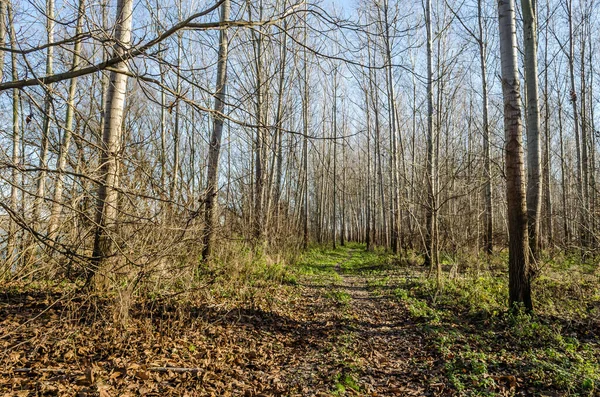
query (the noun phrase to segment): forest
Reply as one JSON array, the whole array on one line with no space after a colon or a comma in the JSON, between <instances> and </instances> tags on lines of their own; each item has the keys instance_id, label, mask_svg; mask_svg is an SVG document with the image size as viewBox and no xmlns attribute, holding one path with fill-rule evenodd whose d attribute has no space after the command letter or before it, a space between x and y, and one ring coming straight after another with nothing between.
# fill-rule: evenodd
<instances>
[{"instance_id":1,"label":"forest","mask_svg":"<svg viewBox=\"0 0 600 397\"><path fill-rule=\"evenodd\" d=\"M69 0L0 0L0 396L600 396L600 126L600 4L593 0Z\"/></svg>"}]
</instances>

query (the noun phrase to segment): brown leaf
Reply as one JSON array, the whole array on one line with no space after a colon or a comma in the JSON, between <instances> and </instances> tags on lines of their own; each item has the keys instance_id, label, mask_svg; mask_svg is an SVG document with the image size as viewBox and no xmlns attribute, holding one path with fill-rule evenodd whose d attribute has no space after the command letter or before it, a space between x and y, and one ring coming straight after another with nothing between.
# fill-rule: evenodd
<instances>
[{"instance_id":1,"label":"brown leaf","mask_svg":"<svg viewBox=\"0 0 600 397\"><path fill-rule=\"evenodd\" d=\"M111 397L110 393L105 389L100 389L99 393L100 397Z\"/></svg>"},{"instance_id":2,"label":"brown leaf","mask_svg":"<svg viewBox=\"0 0 600 397\"><path fill-rule=\"evenodd\" d=\"M135 373L135 377L142 380L146 380L150 379L150 376L148 372L144 371L136 371Z\"/></svg>"},{"instance_id":3,"label":"brown leaf","mask_svg":"<svg viewBox=\"0 0 600 397\"><path fill-rule=\"evenodd\" d=\"M89 367L85 369L84 373L87 381L90 385L94 383L94 372L92 367Z\"/></svg>"}]
</instances>

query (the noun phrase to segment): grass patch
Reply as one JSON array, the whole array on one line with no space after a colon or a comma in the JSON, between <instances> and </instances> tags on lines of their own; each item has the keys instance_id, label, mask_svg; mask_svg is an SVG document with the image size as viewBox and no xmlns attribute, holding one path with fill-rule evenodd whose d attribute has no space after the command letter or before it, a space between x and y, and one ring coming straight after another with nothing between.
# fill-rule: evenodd
<instances>
[{"instance_id":1,"label":"grass patch","mask_svg":"<svg viewBox=\"0 0 600 397\"><path fill-rule=\"evenodd\" d=\"M598 344L600 333L600 314L599 309L600 285L594 278L598 270L572 261L567 264L546 262L543 273L533 283L536 315L507 313L508 291L506 272L494 271L465 272L470 276L445 277L443 292L436 292L435 280L418 275L397 281L381 278L369 284L370 288L382 294L388 293L405 304L412 319L425 335L429 346L444 360L444 375L459 395L513 395L520 392L529 395L548 395L591 396L600 394L600 348Z\"/></svg>"},{"instance_id":2,"label":"grass patch","mask_svg":"<svg viewBox=\"0 0 600 397\"><path fill-rule=\"evenodd\" d=\"M342 372L337 374L334 380L335 383L333 395L337 396L341 396L346 394L349 388L356 392L360 392L360 388L354 374L345 372Z\"/></svg>"},{"instance_id":3,"label":"grass patch","mask_svg":"<svg viewBox=\"0 0 600 397\"><path fill-rule=\"evenodd\" d=\"M345 306L349 305L352 299L351 295L344 291L336 289L337 290L330 291L326 293L326 297L335 301L337 304Z\"/></svg>"}]
</instances>

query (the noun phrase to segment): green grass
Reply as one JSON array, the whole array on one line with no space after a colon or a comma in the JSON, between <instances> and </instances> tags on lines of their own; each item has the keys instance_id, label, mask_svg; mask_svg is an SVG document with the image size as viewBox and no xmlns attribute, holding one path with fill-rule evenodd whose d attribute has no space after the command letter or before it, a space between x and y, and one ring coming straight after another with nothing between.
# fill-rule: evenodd
<instances>
[{"instance_id":1,"label":"green grass","mask_svg":"<svg viewBox=\"0 0 600 397\"><path fill-rule=\"evenodd\" d=\"M328 247L319 246L313 247L303 253L296 266L297 272L301 274L315 276L334 276L340 274L362 274L383 271L389 268L391 264L391 257L381 250L373 251L366 251L364 244L354 243L348 243L344 246L339 246L335 249Z\"/></svg>"},{"instance_id":2,"label":"green grass","mask_svg":"<svg viewBox=\"0 0 600 397\"><path fill-rule=\"evenodd\" d=\"M507 278L504 273L494 277L491 272L484 276L445 280L443 292L437 293L434 280L420 277L394 285L392 295L405 303L410 315L445 362L445 376L460 395L497 395L517 387L533 395L539 390L551 391L561 395L584 396L597 395L600 391L600 352L597 339L585 335L593 325L585 321L598 321L598 312L590 312L589 307L597 307L600 285L587 279L574 276L573 265L567 267L563 264L547 268L546 273L534 282L534 296L536 300L536 315L522 313L514 315L507 312ZM581 274L589 274L589 269L584 268ZM384 287L376 284L373 289Z\"/></svg>"},{"instance_id":3,"label":"green grass","mask_svg":"<svg viewBox=\"0 0 600 397\"><path fill-rule=\"evenodd\" d=\"M356 392L360 391L360 388L354 375L349 373L342 372L337 374L334 380L335 383L334 388L333 395L338 396L345 395L348 389L352 389Z\"/></svg>"},{"instance_id":4,"label":"green grass","mask_svg":"<svg viewBox=\"0 0 600 397\"><path fill-rule=\"evenodd\" d=\"M325 294L340 306L350 305L351 295L335 287L341 280L340 275L364 275L367 279L367 286L371 294L391 297L404 303L419 332L425 335L427 343L444 362L442 375L454 388L458 395L473 396L512 395L518 391L531 395L600 396L600 351L597 334L592 330L600 317L600 271L597 264L580 261L577 256L564 255L541 261L539 274L533 283L535 314L518 313L513 315L507 311L508 293L505 252L493 257L469 261L459 256L442 255L446 270L452 267L459 270L458 277L451 278L445 273L442 292L437 290L435 280L425 277L426 269L420 268L421 258L412 252L403 257L392 256L381 251L366 252L364 246L355 244L335 249L315 247L304 253L295 270L296 274L323 281L334 287ZM334 394L342 395L355 386L352 369L344 367L334 378ZM403 269L407 278L390 277Z\"/></svg>"},{"instance_id":5,"label":"green grass","mask_svg":"<svg viewBox=\"0 0 600 397\"><path fill-rule=\"evenodd\" d=\"M346 292L338 289L333 289L335 290L329 291L327 292L325 296L330 299L334 300L337 304L345 306L350 304L348 303L350 303L352 299L350 295Z\"/></svg>"}]
</instances>

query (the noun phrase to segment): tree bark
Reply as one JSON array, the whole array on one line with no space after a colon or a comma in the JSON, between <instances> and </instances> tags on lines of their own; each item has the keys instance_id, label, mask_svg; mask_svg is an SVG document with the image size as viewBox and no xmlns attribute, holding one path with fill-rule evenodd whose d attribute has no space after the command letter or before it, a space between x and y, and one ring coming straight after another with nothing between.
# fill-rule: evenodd
<instances>
[{"instance_id":1,"label":"tree bark","mask_svg":"<svg viewBox=\"0 0 600 397\"><path fill-rule=\"evenodd\" d=\"M531 0L521 0L523 19L523 27L526 89L527 95L527 157L527 172L528 178L526 199L527 203L529 243L532 259L537 259L539 248L539 237L542 189L541 172L541 163L539 100L537 53L537 38L536 9Z\"/></svg>"},{"instance_id":2,"label":"tree bark","mask_svg":"<svg viewBox=\"0 0 600 397\"><path fill-rule=\"evenodd\" d=\"M568 188L566 171L565 150L563 135L563 125L562 121L563 117L563 110L561 96L559 91L558 96L558 118L560 150L561 166L562 201L563 211L563 229L564 239L563 243L565 246L570 244L571 238L568 222L568 216L567 193Z\"/></svg>"},{"instance_id":3,"label":"tree bark","mask_svg":"<svg viewBox=\"0 0 600 397\"><path fill-rule=\"evenodd\" d=\"M119 62L110 74L110 82L107 92L107 98L104 111L105 117L102 140L100 147L100 181L97 193L96 218L95 234L92 258L92 267L88 275L88 280L95 276L106 260L112 253L114 234L116 229L118 216L119 158L121 154L122 129L127 83L127 75L128 67L126 62ZM113 48L114 56L118 56L124 52L131 40L133 0L118 0L116 12L115 44Z\"/></svg>"},{"instance_id":4,"label":"tree bark","mask_svg":"<svg viewBox=\"0 0 600 397\"><path fill-rule=\"evenodd\" d=\"M36 182L36 196L34 201L33 214L33 221L35 226L39 226L41 207L45 199L47 167L49 152L49 139L51 120L52 102L53 96L50 85L45 87L44 113L38 165L39 171ZM54 46L52 44L54 41L55 18L54 13L54 0L46 0L46 15L47 19L46 26L47 39L48 47L46 53L46 76L53 75Z\"/></svg>"},{"instance_id":5,"label":"tree bark","mask_svg":"<svg viewBox=\"0 0 600 397\"><path fill-rule=\"evenodd\" d=\"M523 305L528 311L533 309L530 284L527 214L525 195L524 164L523 158L520 87L517 66L517 52L515 11L514 0L498 0L498 7L502 84L504 108L505 152L506 172L507 212L509 232L509 303L512 310L517 305Z\"/></svg>"},{"instance_id":6,"label":"tree bark","mask_svg":"<svg viewBox=\"0 0 600 397\"><path fill-rule=\"evenodd\" d=\"M436 269L436 275L437 287L441 289L442 277L442 271L438 256L437 235L437 193L436 144L433 120L433 74L432 63L433 59L432 36L431 0L426 0L425 6L427 38L427 153L426 157L427 191L428 198L427 207L426 259L426 265L430 267L430 272Z\"/></svg>"},{"instance_id":7,"label":"tree bark","mask_svg":"<svg viewBox=\"0 0 600 397\"><path fill-rule=\"evenodd\" d=\"M549 97L548 78L548 23L546 23L545 32L544 55L544 133L545 143L544 147L543 182L545 211L546 227L546 235L548 247L551 249L554 244L554 228L552 202L552 192L550 183L551 163L551 152L550 121ZM547 9L546 20L550 19L550 9L549 0L546 1Z\"/></svg>"},{"instance_id":8,"label":"tree bark","mask_svg":"<svg viewBox=\"0 0 600 397\"><path fill-rule=\"evenodd\" d=\"M484 39L484 23L482 5L482 0L478 0L478 17L479 35L478 42L479 46L480 64L482 83L482 89L483 107L482 111L483 123L482 127L483 131L484 172L485 220L485 249L488 255L493 254L493 223L492 188L491 161L490 138L488 112L488 98L487 75L487 44Z\"/></svg>"},{"instance_id":9,"label":"tree bark","mask_svg":"<svg viewBox=\"0 0 600 397\"><path fill-rule=\"evenodd\" d=\"M6 0L0 0L0 47L5 47L6 43L6 31L7 23L6 25L7 13L7 5ZM0 48L0 82L3 81L4 74L5 56L5 51Z\"/></svg>"},{"instance_id":10,"label":"tree bark","mask_svg":"<svg viewBox=\"0 0 600 397\"><path fill-rule=\"evenodd\" d=\"M11 195L10 202L12 211L16 211L19 203L19 176L18 167L21 157L20 105L20 90L15 87L12 91L12 152L11 161L14 166L11 171ZM7 263L11 271L14 267L17 256L15 252L17 248L17 225L12 219L10 222L7 244ZM11 3L6 3L9 24L10 49L16 50L17 48L13 9ZM13 81L18 81L17 58L16 52L11 52L11 75Z\"/></svg>"},{"instance_id":11,"label":"tree bark","mask_svg":"<svg viewBox=\"0 0 600 397\"><path fill-rule=\"evenodd\" d=\"M204 262L208 261L212 254L214 243L215 230L217 222L216 215L216 207L218 203L218 186L219 164L222 136L224 121L225 98L227 78L228 38L227 29L220 30L219 50L217 68L217 77L214 106L213 127L210 140L207 175L207 182L204 210L205 222L203 236L204 242L202 256ZM221 21L225 22L229 20L230 8L230 0L225 0L221 7Z\"/></svg>"},{"instance_id":12,"label":"tree bark","mask_svg":"<svg viewBox=\"0 0 600 397\"><path fill-rule=\"evenodd\" d=\"M576 165L577 193L578 195L577 200L578 206L577 210L579 221L579 239L581 250L585 249L586 243L585 218L584 201L584 191L582 177L582 166L581 143L579 125L579 114L577 108L577 92L575 86L574 57L574 43L573 28L572 5L572 0L567 0L567 13L569 32L569 50L568 57L570 80L570 98L572 106L574 125L577 164Z\"/></svg>"},{"instance_id":13,"label":"tree bark","mask_svg":"<svg viewBox=\"0 0 600 397\"><path fill-rule=\"evenodd\" d=\"M65 125L57 163L57 170L58 172L55 184L51 212L48 223L48 237L52 240L54 240L59 227L59 223L62 210L62 199L64 188L64 173L66 166L71 139L73 134L75 109L75 98L77 87L77 78L73 78L70 82L67 100L67 106L65 120ZM85 7L85 0L79 0L78 16L75 35L78 36L82 32ZM73 49L73 58L71 66L72 70L78 69L81 59L81 40L75 42Z\"/></svg>"}]
</instances>

